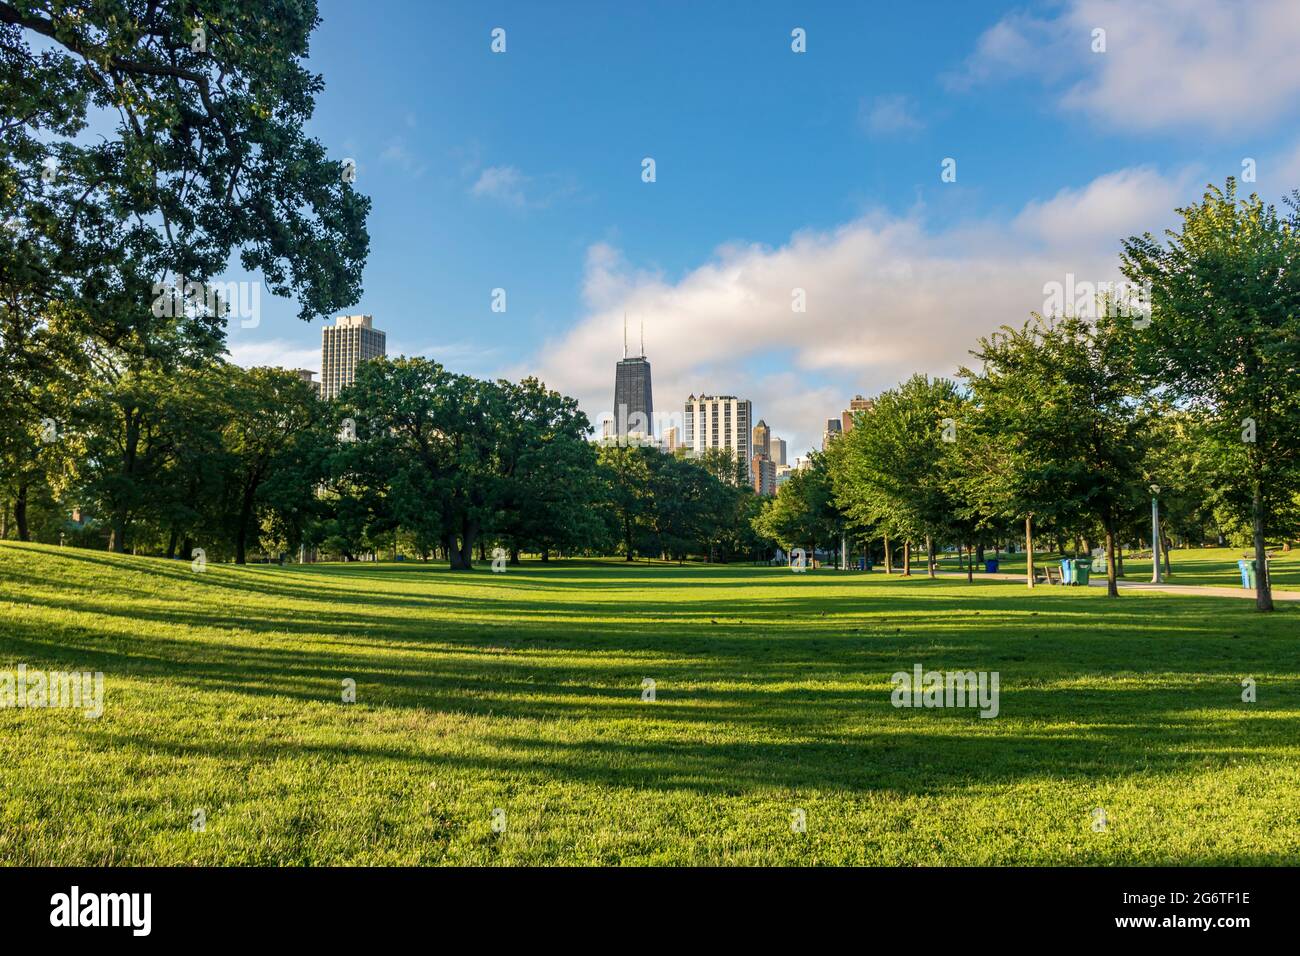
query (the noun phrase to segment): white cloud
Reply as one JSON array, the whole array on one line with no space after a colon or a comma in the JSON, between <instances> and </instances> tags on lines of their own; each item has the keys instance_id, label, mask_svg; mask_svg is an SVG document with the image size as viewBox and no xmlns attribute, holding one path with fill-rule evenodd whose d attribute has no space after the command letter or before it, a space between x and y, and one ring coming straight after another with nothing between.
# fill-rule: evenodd
<instances>
[{"instance_id":1,"label":"white cloud","mask_svg":"<svg viewBox=\"0 0 1300 956\"><path fill-rule=\"evenodd\" d=\"M1121 170L1027 207L1009 221L976 221L929 229L921 216L869 215L828 232L800 231L779 248L738 243L721 246L710 260L677 279L632 266L610 245L589 248L583 293L588 313L563 337L547 344L533 367L551 386L578 397L593 420L612 406L614 364L620 356L624 311L634 335L643 319L658 413L679 411L690 392L737 394L754 400L754 411L799 452L818 443L826 418L836 416L854 393L872 394L918 371L952 376L978 338L1005 323L1018 324L1043 307L1045 282L1064 282L1067 273L1092 282L1118 279L1116 254L1122 237L1169 225L1176 205L1195 196L1182 186L1188 177L1165 178L1149 168ZM807 313L791 312L792 289L806 290Z\"/></svg>"},{"instance_id":2,"label":"white cloud","mask_svg":"<svg viewBox=\"0 0 1300 956\"><path fill-rule=\"evenodd\" d=\"M417 179L427 171L428 166L406 146L405 139L400 137L391 141L379 156L381 160L399 167Z\"/></svg>"},{"instance_id":3,"label":"white cloud","mask_svg":"<svg viewBox=\"0 0 1300 956\"><path fill-rule=\"evenodd\" d=\"M228 341L230 361L246 368L268 366L292 369L308 369L319 372L321 355L319 344L315 347L303 347L301 343L282 339L260 340L236 340Z\"/></svg>"},{"instance_id":4,"label":"white cloud","mask_svg":"<svg viewBox=\"0 0 1300 956\"><path fill-rule=\"evenodd\" d=\"M863 100L859 107L859 122L863 129L875 136L907 135L919 131L925 125L917 118L915 105L906 95L894 94L877 97L869 101Z\"/></svg>"},{"instance_id":5,"label":"white cloud","mask_svg":"<svg viewBox=\"0 0 1300 956\"><path fill-rule=\"evenodd\" d=\"M947 79L951 87L960 88L1001 78L1031 74L1051 84L1070 76L1069 85L1059 91L1060 106L1087 115L1100 124L1129 130L1150 132L1177 129L1222 133L1259 127L1291 110L1300 91L1300 71L1294 63L1300 42L1300 4L1292 0L1257 0L1248 4L1232 0L1069 0L1055 18L1039 18L1018 13L1007 16L983 34L961 71ZM1105 29L1106 52L1092 52L1093 30Z\"/></svg>"},{"instance_id":6,"label":"white cloud","mask_svg":"<svg viewBox=\"0 0 1300 956\"><path fill-rule=\"evenodd\" d=\"M1187 172L1168 179L1149 167L1135 167L1103 175L1080 189L1063 189L1050 200L1029 202L1014 221L1014 226L1031 237L1050 242L1075 241L1110 244L1117 249L1121 236L1114 234L1114 223L1121 221L1148 223L1161 222L1177 206L1192 198L1193 179Z\"/></svg>"},{"instance_id":7,"label":"white cloud","mask_svg":"<svg viewBox=\"0 0 1300 956\"><path fill-rule=\"evenodd\" d=\"M476 197L492 199L514 207L523 208L528 202L523 188L529 179L513 166L490 166L482 170L471 188L471 194Z\"/></svg>"},{"instance_id":8,"label":"white cloud","mask_svg":"<svg viewBox=\"0 0 1300 956\"><path fill-rule=\"evenodd\" d=\"M464 341L457 342L425 344L410 343L397 339L392 339L387 344L387 353L389 357L405 356L409 357L422 356L437 362L455 372L467 372L466 366L481 368L497 357L501 351L496 347L488 347Z\"/></svg>"},{"instance_id":9,"label":"white cloud","mask_svg":"<svg viewBox=\"0 0 1300 956\"><path fill-rule=\"evenodd\" d=\"M540 173L536 175L526 174L513 165L498 165L479 168L476 158L472 159L461 168L465 175L475 177L469 193L476 198L494 201L518 210L540 210L547 209L562 201L581 197L581 192L572 177L563 173Z\"/></svg>"}]
</instances>

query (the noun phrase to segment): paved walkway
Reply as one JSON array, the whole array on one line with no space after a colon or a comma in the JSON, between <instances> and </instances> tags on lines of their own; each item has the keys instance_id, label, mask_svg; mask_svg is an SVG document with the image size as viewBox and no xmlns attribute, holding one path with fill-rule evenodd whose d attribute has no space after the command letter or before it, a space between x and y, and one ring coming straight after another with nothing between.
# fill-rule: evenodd
<instances>
[{"instance_id":1,"label":"paved walkway","mask_svg":"<svg viewBox=\"0 0 1300 956\"><path fill-rule=\"evenodd\" d=\"M1156 591L1187 595L1238 598L1255 600L1255 590L1237 587L1169 584L1157 584L1119 579L1116 584L1122 589ZM974 578L1017 582L1023 584L1026 575L1005 573L989 574L976 571ZM1300 592L1275 590L1271 593L1275 601L1300 602ZM1088 584L1093 587L1106 587L1106 576L1093 574ZM966 577L966 572L938 571L937 575L948 577ZM1038 582L1035 587L1058 587L1061 585L1048 585ZM925 572L923 563L919 575L924 576ZM918 576L914 569L913 576Z\"/></svg>"}]
</instances>

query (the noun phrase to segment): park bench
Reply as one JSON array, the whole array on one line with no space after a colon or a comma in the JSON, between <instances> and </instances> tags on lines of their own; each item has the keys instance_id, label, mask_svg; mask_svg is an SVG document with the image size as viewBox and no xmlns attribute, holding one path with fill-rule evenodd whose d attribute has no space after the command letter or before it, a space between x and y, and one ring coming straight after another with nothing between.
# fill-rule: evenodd
<instances>
[{"instance_id":1,"label":"park bench","mask_svg":"<svg viewBox=\"0 0 1300 956\"><path fill-rule=\"evenodd\" d=\"M1056 584L1061 584L1061 576L1059 567L1049 564L1037 566L1035 569L1034 577L1035 583Z\"/></svg>"}]
</instances>

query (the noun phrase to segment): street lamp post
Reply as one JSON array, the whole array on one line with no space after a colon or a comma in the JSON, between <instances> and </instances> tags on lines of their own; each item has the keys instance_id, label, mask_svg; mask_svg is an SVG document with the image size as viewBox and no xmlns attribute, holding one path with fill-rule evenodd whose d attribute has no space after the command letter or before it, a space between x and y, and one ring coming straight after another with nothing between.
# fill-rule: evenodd
<instances>
[{"instance_id":1,"label":"street lamp post","mask_svg":"<svg viewBox=\"0 0 1300 956\"><path fill-rule=\"evenodd\" d=\"M1153 564L1152 583L1157 584L1162 583L1161 568L1160 539L1158 501L1158 495L1161 487L1153 483L1150 487L1152 495L1152 524Z\"/></svg>"}]
</instances>

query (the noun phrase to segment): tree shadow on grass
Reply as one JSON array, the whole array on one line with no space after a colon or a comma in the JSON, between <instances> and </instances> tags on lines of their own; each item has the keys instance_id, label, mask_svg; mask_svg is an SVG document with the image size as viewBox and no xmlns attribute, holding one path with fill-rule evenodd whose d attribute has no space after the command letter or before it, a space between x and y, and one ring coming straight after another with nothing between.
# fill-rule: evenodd
<instances>
[{"instance_id":1,"label":"tree shadow on grass","mask_svg":"<svg viewBox=\"0 0 1300 956\"><path fill-rule=\"evenodd\" d=\"M403 569L366 570L349 588L322 587L318 575L303 572L301 584L275 572L201 576L179 569L167 575L184 581L132 607L102 594L50 589L51 579L6 566L0 576L23 585L9 599L34 611L0 619L0 653L34 664L101 669L114 681L154 682L208 695L215 711L246 697L267 706L332 705L353 722L382 707L429 715L460 714L511 722L479 741L490 754L351 741L332 745L257 739L229 744L173 740L157 726L121 734L116 726L141 723L130 713L78 731L90 742L241 759L319 752L340 759L414 761L599 784L725 793L754 787L822 788L919 794L1040 779L1102 780L1134 773L1186 773L1188 766L1226 766L1230 760L1294 761L1300 693L1288 621L1220 600L1155 595L1109 602L1101 595L1064 592L1013 596L998 586L956 589L944 582L883 583L844 597L840 579L810 580L771 596L665 603L650 597L614 603L552 587L545 605L520 597L483 598L454 591L467 578L450 575L428 599L358 590L357 582L414 578ZM998 670L1002 675L1001 717L986 722L971 712L900 710L889 705L889 675L917 664L940 670ZM1248 673L1268 689L1257 710L1242 716L1237 681ZM343 677L357 681L359 704L348 709L338 699ZM651 705L639 699L642 678L657 680L659 699ZM552 741L552 725L574 727L574 741ZM315 602L303 608L265 602L267 596ZM771 578L740 577L759 591Z\"/></svg>"},{"instance_id":2,"label":"tree shadow on grass","mask_svg":"<svg viewBox=\"0 0 1300 956\"><path fill-rule=\"evenodd\" d=\"M1051 780L1058 784L1105 785L1136 774L1177 778L1193 767L1202 772L1240 766L1243 749L1269 740L1257 759L1284 762L1300 725L1295 717L1267 721L1268 736L1261 737L1258 726L1159 713L1158 722L1164 746L1153 751L1147 725L1115 723L1059 732L1036 731L1023 726L994 733L968 733L964 720L930 712L896 713L875 704L866 725L848 734L762 740L663 739L662 715L646 716L648 734L635 736L634 720L625 735L566 740L503 731L476 738L469 750L447 746L432 738L402 746L375 743L346 733L365 717L353 708L340 726L344 740L328 743L293 740L196 739L191 730L182 740L151 727L122 734L111 727L73 728L87 746L119 752L163 753L182 759L272 762L292 757L320 757L335 761L390 762L416 768L469 770L491 778L520 777L540 785L562 782L610 788L736 796L760 790L857 794L882 793L897 797L940 797L985 789L992 794L1021 783Z\"/></svg>"}]
</instances>

